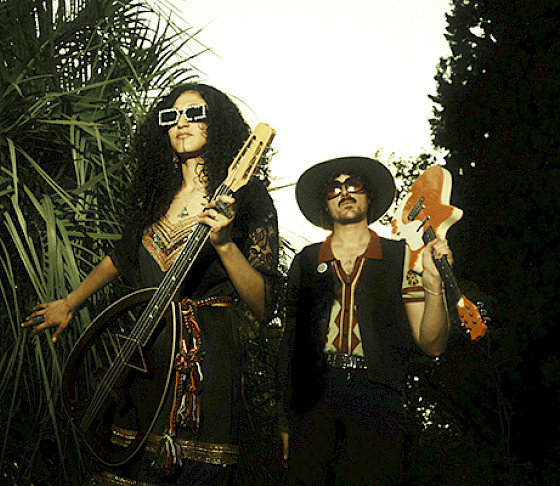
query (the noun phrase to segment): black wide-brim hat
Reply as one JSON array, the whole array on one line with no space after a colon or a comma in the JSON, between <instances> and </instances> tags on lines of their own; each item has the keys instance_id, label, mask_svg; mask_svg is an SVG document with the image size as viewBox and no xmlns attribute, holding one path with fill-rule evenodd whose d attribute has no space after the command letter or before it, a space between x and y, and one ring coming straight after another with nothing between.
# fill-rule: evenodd
<instances>
[{"instance_id":1,"label":"black wide-brim hat","mask_svg":"<svg viewBox=\"0 0 560 486\"><path fill-rule=\"evenodd\" d=\"M341 174L346 174L360 176L365 185L366 192L372 196L371 206L373 210L368 212L368 225L377 220L390 208L396 193L396 189L393 177L389 170L377 160L365 157L351 156L331 159L312 166L301 175L296 185L296 199L301 211L308 220L315 225L329 230L333 230L332 221L325 217L325 197L324 192L326 184Z\"/></svg>"}]
</instances>

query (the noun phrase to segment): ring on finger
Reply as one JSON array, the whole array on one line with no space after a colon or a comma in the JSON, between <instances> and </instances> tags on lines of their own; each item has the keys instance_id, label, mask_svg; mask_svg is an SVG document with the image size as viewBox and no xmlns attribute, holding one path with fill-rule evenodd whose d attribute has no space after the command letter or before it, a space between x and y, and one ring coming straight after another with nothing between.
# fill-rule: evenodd
<instances>
[{"instance_id":1,"label":"ring on finger","mask_svg":"<svg viewBox=\"0 0 560 486\"><path fill-rule=\"evenodd\" d=\"M230 207L225 203L222 200L218 199L215 203L216 211L222 214L228 218L228 219L232 217L232 212Z\"/></svg>"},{"instance_id":2,"label":"ring on finger","mask_svg":"<svg viewBox=\"0 0 560 486\"><path fill-rule=\"evenodd\" d=\"M35 325L42 323L45 321L45 316L43 315L35 315L31 320L32 324Z\"/></svg>"}]
</instances>

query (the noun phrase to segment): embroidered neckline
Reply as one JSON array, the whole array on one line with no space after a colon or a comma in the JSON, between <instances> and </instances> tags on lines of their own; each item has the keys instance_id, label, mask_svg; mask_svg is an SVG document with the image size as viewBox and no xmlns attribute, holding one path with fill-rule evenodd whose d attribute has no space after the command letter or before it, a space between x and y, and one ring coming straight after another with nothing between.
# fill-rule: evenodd
<instances>
[{"instance_id":1,"label":"embroidered neckline","mask_svg":"<svg viewBox=\"0 0 560 486\"><path fill-rule=\"evenodd\" d=\"M142 244L154 259L162 271L166 272L176 259L186 240L189 236L196 224L195 217L190 216L182 219L173 224L165 215L161 220L153 224L145 230L142 240Z\"/></svg>"}]
</instances>

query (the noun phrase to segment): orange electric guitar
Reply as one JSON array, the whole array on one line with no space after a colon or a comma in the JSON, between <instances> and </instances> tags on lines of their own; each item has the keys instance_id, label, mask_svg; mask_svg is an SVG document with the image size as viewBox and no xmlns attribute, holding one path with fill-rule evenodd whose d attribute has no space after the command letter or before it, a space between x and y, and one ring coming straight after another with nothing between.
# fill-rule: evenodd
<instances>
[{"instance_id":1,"label":"orange electric guitar","mask_svg":"<svg viewBox=\"0 0 560 486\"><path fill-rule=\"evenodd\" d=\"M395 216L391 223L393 236L405 239L410 250L409 269L417 273L422 273L422 254L425 244L439 237L444 238L449 228L462 217L463 212L458 208L449 205L452 183L451 174L441 166L432 166L423 172L414 183L397 209ZM461 323L470 335L471 339L477 341L483 337L487 328L481 313L475 304L466 298L461 292L449 263L445 257L434 261L443 281L450 300L455 303Z\"/></svg>"},{"instance_id":2,"label":"orange electric guitar","mask_svg":"<svg viewBox=\"0 0 560 486\"><path fill-rule=\"evenodd\" d=\"M210 235L210 227L199 223L187 239L178 257L166 273L158 288L140 290L127 295L104 310L80 336L69 356L63 372L61 396L63 405L77 431L92 453L106 466L119 466L125 464L143 447L165 402L180 336L181 316L180 304L177 300L178 291ZM232 194L249 182L254 171L276 133L270 126L261 123L256 127L230 166L226 180L220 185L212 199L224 194ZM135 430L135 436L123 446L112 441L113 425Z\"/></svg>"}]
</instances>

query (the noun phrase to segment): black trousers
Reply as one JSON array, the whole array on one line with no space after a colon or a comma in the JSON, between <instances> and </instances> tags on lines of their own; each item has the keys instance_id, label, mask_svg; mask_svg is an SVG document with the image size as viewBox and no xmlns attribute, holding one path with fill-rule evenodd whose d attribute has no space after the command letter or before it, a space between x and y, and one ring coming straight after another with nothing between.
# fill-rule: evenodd
<instances>
[{"instance_id":1,"label":"black trousers","mask_svg":"<svg viewBox=\"0 0 560 486\"><path fill-rule=\"evenodd\" d=\"M340 485L394 485L400 482L404 432L404 417L401 398L398 392L370 382L364 370L349 371L334 369L329 372L325 394L312 410L301 417L294 423L290 431L290 444L288 482L290 486L301 485L309 486Z\"/></svg>"}]
</instances>

